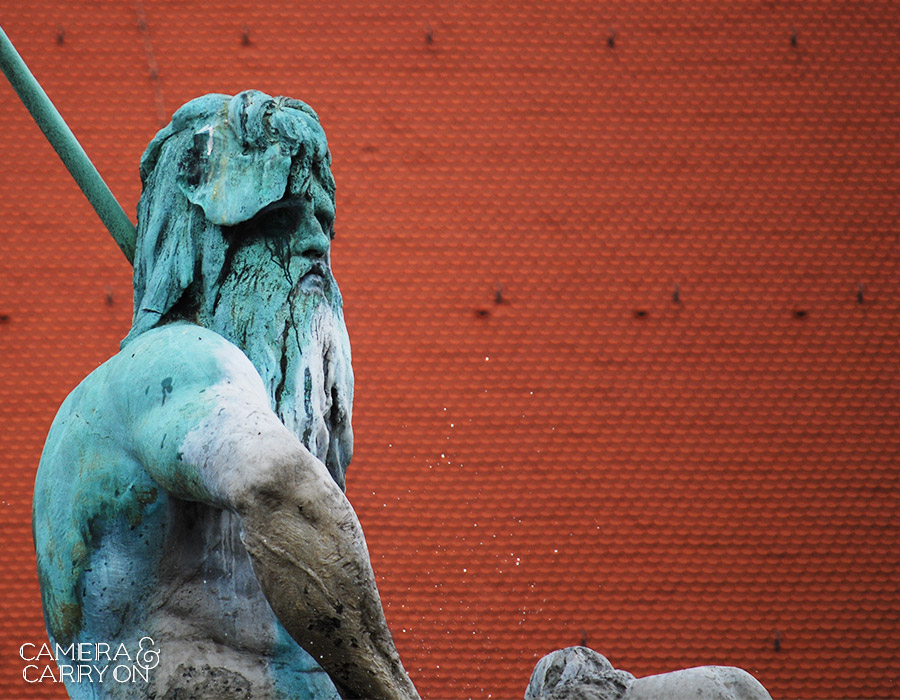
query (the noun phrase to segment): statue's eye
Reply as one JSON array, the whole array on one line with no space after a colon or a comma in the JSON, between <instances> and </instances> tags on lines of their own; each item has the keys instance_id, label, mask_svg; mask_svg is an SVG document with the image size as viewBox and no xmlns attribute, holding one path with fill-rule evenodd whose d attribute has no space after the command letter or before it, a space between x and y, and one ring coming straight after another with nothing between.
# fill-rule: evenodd
<instances>
[{"instance_id":1,"label":"statue's eye","mask_svg":"<svg viewBox=\"0 0 900 700\"><path fill-rule=\"evenodd\" d=\"M313 180L312 175L309 175L306 180L301 187L301 191L306 200L312 201L314 196L313 191Z\"/></svg>"},{"instance_id":2,"label":"statue's eye","mask_svg":"<svg viewBox=\"0 0 900 700\"><path fill-rule=\"evenodd\" d=\"M288 237L300 226L301 215L299 210L294 207L287 206L260 213L258 223L262 233L267 236Z\"/></svg>"},{"instance_id":3,"label":"statue's eye","mask_svg":"<svg viewBox=\"0 0 900 700\"><path fill-rule=\"evenodd\" d=\"M297 230L301 226L302 212L297 207L289 206L277 206L261 211L247 221L228 227L223 227L223 233L229 242L240 244L256 239L275 239L288 240Z\"/></svg>"}]
</instances>

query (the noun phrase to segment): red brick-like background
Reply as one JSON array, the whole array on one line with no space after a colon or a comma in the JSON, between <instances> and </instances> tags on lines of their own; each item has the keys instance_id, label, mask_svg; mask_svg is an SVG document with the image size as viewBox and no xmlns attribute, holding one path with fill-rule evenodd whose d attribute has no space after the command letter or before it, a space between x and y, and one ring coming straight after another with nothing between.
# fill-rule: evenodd
<instances>
[{"instance_id":1,"label":"red brick-like background","mask_svg":"<svg viewBox=\"0 0 900 700\"><path fill-rule=\"evenodd\" d=\"M394 638L420 693L429 698L520 698L536 659L554 648L585 642L637 676L708 663L742 665L778 698L900 698L900 601L898 597L900 424L900 8L893 2L517 2L293 3L156 1L79 3L2 1L0 20L130 215L139 195L137 162L148 140L180 104L200 94L251 88L303 98L319 112L330 139L339 191L335 270L344 292L357 378L356 449L347 491L363 522ZM58 404L82 377L115 352L130 323L130 269L5 81L0 86L0 536L0 698L63 697L62 687L24 684L18 645L44 640L30 531L31 488L43 440Z\"/></svg>"}]
</instances>

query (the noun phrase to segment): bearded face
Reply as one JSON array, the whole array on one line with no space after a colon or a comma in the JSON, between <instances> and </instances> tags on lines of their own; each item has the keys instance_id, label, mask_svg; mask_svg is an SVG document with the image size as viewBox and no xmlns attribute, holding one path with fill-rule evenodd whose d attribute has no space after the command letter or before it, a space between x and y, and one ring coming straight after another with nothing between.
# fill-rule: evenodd
<instances>
[{"instance_id":1,"label":"bearded face","mask_svg":"<svg viewBox=\"0 0 900 700\"><path fill-rule=\"evenodd\" d=\"M222 231L229 246L223 269L216 280L205 278L204 298L215 300L200 317L199 323L219 333L242 348L260 372L278 416L328 468L340 486L352 451L350 416L352 400L352 376L349 344L341 306L341 297L330 267L330 245L333 226L333 205L316 179L301 196L290 193L246 222Z\"/></svg>"},{"instance_id":2,"label":"bearded face","mask_svg":"<svg viewBox=\"0 0 900 700\"><path fill-rule=\"evenodd\" d=\"M303 104L252 92L231 98L213 94L186 104L151 144L142 161L144 189L139 207L138 243L135 264L135 320L123 346L146 329L177 320L187 320L217 332L243 350L260 373L273 408L285 424L327 468L341 488L352 453L351 419L353 384L349 343L343 317L341 296L330 268L330 247L334 229L334 188L326 142L313 112Z\"/></svg>"}]
</instances>

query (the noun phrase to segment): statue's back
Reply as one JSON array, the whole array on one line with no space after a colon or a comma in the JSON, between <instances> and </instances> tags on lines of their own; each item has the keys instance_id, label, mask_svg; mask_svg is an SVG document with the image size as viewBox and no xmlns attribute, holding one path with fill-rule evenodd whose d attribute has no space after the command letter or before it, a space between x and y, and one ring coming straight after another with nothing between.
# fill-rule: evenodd
<instances>
[{"instance_id":1,"label":"statue's back","mask_svg":"<svg viewBox=\"0 0 900 700\"><path fill-rule=\"evenodd\" d=\"M82 576L100 571L98 556L102 542L127 538L133 547L148 550L149 556L107 561L104 568L110 575L145 582L149 571L136 571L135 566L152 571L155 557L152 547L159 541L159 534L147 532L152 523L159 523L166 499L124 444L120 413L109 406L109 368L107 363L86 378L66 399L53 422L42 456L35 483L33 524L39 576L48 631L56 641L66 645L74 641L82 628L91 625L83 606L84 600L96 596L107 597L115 585L88 592L80 583ZM128 612L126 618L134 618L134 612ZM134 599L140 598L140 591L135 591Z\"/></svg>"}]
</instances>

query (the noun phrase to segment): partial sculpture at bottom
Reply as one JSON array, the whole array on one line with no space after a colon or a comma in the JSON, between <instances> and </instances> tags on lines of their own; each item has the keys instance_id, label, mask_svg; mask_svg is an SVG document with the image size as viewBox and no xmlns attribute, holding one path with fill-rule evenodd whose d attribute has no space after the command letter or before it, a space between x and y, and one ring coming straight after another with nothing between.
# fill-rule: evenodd
<instances>
[{"instance_id":1,"label":"partial sculpture at bottom","mask_svg":"<svg viewBox=\"0 0 900 700\"><path fill-rule=\"evenodd\" d=\"M698 667L668 673L638 678L627 672L615 669L604 656L584 646L576 646L555 651L543 657L536 665L525 693L525 700L678 700L682 699L701 700L773 700L765 688L750 674L740 668L717 666Z\"/></svg>"}]
</instances>

